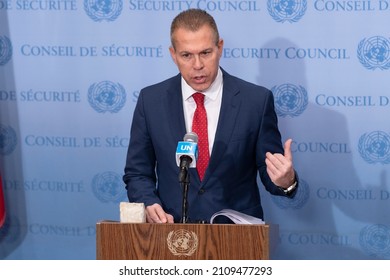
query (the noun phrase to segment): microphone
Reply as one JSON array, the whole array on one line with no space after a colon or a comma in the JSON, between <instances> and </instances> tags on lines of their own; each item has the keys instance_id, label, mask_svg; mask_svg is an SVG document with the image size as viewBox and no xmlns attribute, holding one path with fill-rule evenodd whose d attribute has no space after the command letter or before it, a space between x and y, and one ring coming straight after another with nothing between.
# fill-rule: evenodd
<instances>
[{"instance_id":1,"label":"microphone","mask_svg":"<svg viewBox=\"0 0 390 280\"><path fill-rule=\"evenodd\" d=\"M183 141L178 142L176 153L176 162L180 169L179 176L179 181L183 188L182 214L181 223L186 223L188 218L187 219L188 200L187 202L188 191L190 180L189 175L188 168L192 167L196 167L196 163L198 156L198 138L197 134L193 132L188 132L190 133L185 134Z\"/></svg>"},{"instance_id":2,"label":"microphone","mask_svg":"<svg viewBox=\"0 0 390 280\"><path fill-rule=\"evenodd\" d=\"M185 135L183 141L179 141L177 146L176 155L176 161L178 168L179 166L181 171L187 171L189 167L190 168L194 168L196 167L196 163L198 156L198 137L196 133L194 132L190 132L186 134Z\"/></svg>"}]
</instances>

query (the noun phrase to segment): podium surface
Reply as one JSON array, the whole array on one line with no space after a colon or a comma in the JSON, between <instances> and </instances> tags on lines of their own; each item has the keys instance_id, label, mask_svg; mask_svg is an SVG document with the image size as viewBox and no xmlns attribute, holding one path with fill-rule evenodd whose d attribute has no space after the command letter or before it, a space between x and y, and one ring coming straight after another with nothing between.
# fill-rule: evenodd
<instances>
[{"instance_id":1,"label":"podium surface","mask_svg":"<svg viewBox=\"0 0 390 280\"><path fill-rule=\"evenodd\" d=\"M124 223L109 221L97 222L96 229L96 233L97 259L102 260L194 260L251 260L270 259L270 232L275 230L273 226L267 225L208 224L160 224L138 223Z\"/></svg>"}]
</instances>

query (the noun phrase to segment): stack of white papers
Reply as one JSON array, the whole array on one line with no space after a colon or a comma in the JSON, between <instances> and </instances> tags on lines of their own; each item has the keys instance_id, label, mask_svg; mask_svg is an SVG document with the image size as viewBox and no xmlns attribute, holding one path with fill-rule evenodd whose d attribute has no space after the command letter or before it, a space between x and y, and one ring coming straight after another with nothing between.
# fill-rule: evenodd
<instances>
[{"instance_id":1,"label":"stack of white papers","mask_svg":"<svg viewBox=\"0 0 390 280\"><path fill-rule=\"evenodd\" d=\"M224 209L220 211L219 211L212 215L210 222L212 224L215 217L220 216L224 216L228 218L234 222L236 224L265 224L265 223L262 219L252 216L243 213L230 209Z\"/></svg>"}]
</instances>

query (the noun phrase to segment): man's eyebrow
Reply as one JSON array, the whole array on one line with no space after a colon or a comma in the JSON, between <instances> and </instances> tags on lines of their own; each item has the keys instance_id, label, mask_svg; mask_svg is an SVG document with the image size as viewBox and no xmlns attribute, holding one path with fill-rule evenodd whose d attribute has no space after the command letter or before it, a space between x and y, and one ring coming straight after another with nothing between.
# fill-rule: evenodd
<instances>
[{"instance_id":1,"label":"man's eyebrow","mask_svg":"<svg viewBox=\"0 0 390 280\"><path fill-rule=\"evenodd\" d=\"M200 53L212 51L212 48L207 48L205 49L198 52ZM185 50L178 52L182 54L183 53L185 53L193 54L195 53L190 51Z\"/></svg>"}]
</instances>

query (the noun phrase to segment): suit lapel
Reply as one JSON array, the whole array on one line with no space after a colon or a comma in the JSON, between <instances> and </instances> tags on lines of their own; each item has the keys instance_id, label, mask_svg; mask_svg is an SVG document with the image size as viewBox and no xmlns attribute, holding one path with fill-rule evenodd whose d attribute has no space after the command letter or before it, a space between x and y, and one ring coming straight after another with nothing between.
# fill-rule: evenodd
<instances>
[{"instance_id":1,"label":"suit lapel","mask_svg":"<svg viewBox=\"0 0 390 280\"><path fill-rule=\"evenodd\" d=\"M211 156L208 168L205 175L204 182L205 184L210 177L210 176L221 163L221 159L227 148L227 146L230 141L238 115L240 109L241 101L239 97L239 89L232 79L230 75L223 71L224 77L223 84L223 91L221 107L220 114Z\"/></svg>"},{"instance_id":2,"label":"suit lapel","mask_svg":"<svg viewBox=\"0 0 390 280\"><path fill-rule=\"evenodd\" d=\"M174 79L171 86L168 88L167 92L168 96L165 99L168 117L171 130L172 139L177 142L182 140L186 132L186 127L185 125L184 114L182 97L181 86L181 76L177 75Z\"/></svg>"}]
</instances>

